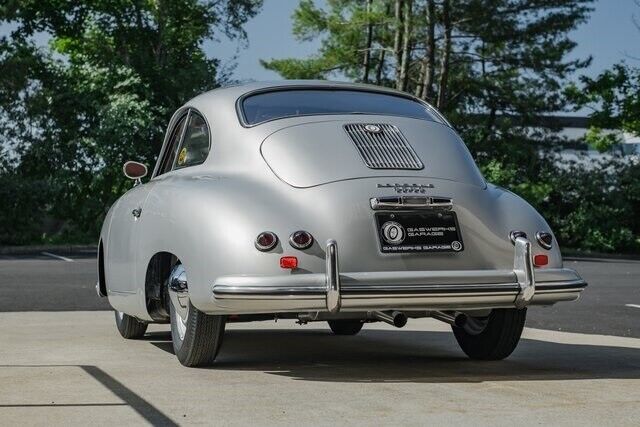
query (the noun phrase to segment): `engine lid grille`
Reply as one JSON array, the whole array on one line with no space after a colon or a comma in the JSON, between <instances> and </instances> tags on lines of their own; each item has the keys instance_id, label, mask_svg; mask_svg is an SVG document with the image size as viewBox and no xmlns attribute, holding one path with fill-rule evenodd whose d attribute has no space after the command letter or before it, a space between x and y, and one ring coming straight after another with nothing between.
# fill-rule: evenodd
<instances>
[{"instance_id":1,"label":"engine lid grille","mask_svg":"<svg viewBox=\"0 0 640 427\"><path fill-rule=\"evenodd\" d=\"M362 159L368 168L375 169L397 169L418 170L424 168L423 164L409 143L396 126L388 124L373 124L358 123L354 124L348 124L343 127L356 147Z\"/></svg>"}]
</instances>

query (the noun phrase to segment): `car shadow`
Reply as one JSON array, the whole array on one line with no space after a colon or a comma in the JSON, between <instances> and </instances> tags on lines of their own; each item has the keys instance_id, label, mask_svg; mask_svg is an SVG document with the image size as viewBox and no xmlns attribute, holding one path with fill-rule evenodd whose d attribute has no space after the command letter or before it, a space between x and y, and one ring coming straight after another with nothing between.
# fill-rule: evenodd
<instances>
[{"instance_id":1,"label":"car shadow","mask_svg":"<svg viewBox=\"0 0 640 427\"><path fill-rule=\"evenodd\" d=\"M334 336L327 330L228 330L221 351L216 362L210 369L227 370L258 371L305 381L350 382L474 383L488 381L529 381L597 379L640 379L640 349L594 345L575 345L523 339L511 357L502 361L474 361L467 358L459 348L452 333L442 332L363 330L358 336ZM170 334L164 333L147 338L158 348L173 354Z\"/></svg>"}]
</instances>

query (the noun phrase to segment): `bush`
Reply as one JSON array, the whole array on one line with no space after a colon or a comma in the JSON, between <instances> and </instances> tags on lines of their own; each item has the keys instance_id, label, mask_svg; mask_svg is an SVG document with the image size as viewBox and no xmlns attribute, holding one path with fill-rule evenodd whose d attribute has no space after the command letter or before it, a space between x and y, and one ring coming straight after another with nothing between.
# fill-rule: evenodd
<instances>
[{"instance_id":1,"label":"bush","mask_svg":"<svg viewBox=\"0 0 640 427\"><path fill-rule=\"evenodd\" d=\"M521 177L513 171L495 162L490 162L482 168L487 180L510 189L520 195L540 211L552 228L559 242L563 247L600 252L639 252L640 245L640 163L621 158L594 163L574 162L559 163L557 159L551 158L541 163L541 167L535 177Z\"/></svg>"},{"instance_id":2,"label":"bush","mask_svg":"<svg viewBox=\"0 0 640 427\"><path fill-rule=\"evenodd\" d=\"M32 180L4 170L0 175L0 198L3 202L0 212L0 245L20 245L41 242L45 236L46 222L52 201L53 187L50 182L42 180Z\"/></svg>"}]
</instances>

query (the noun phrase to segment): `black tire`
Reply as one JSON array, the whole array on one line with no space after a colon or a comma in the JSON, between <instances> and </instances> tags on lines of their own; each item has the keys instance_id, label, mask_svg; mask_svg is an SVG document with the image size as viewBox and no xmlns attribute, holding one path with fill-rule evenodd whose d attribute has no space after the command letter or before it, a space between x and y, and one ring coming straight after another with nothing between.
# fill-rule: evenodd
<instances>
[{"instance_id":1,"label":"black tire","mask_svg":"<svg viewBox=\"0 0 640 427\"><path fill-rule=\"evenodd\" d=\"M185 325L186 329L182 339L175 323L181 321L176 313L172 304L170 304L171 329L173 346L174 352L181 364L187 367L199 367L211 365L216 358L222 344L225 328L226 320L226 316L220 316L208 315L198 310L189 301L189 310Z\"/></svg>"},{"instance_id":2,"label":"black tire","mask_svg":"<svg viewBox=\"0 0 640 427\"><path fill-rule=\"evenodd\" d=\"M119 332L123 338L130 339L138 339L143 337L147 329L148 324L140 321L133 317L119 311L115 311L115 315L116 325Z\"/></svg>"},{"instance_id":3,"label":"black tire","mask_svg":"<svg viewBox=\"0 0 640 427\"><path fill-rule=\"evenodd\" d=\"M360 332L363 326L363 322L359 320L343 319L345 320L329 320L328 322L329 326L335 335L355 335Z\"/></svg>"},{"instance_id":4,"label":"black tire","mask_svg":"<svg viewBox=\"0 0 640 427\"><path fill-rule=\"evenodd\" d=\"M526 309L517 309L494 309L489 316L486 327L480 333L474 334L469 333L463 328L454 326L452 327L456 340L466 355L472 359L483 360L502 360L509 356L515 349L520 339L526 318Z\"/></svg>"}]
</instances>

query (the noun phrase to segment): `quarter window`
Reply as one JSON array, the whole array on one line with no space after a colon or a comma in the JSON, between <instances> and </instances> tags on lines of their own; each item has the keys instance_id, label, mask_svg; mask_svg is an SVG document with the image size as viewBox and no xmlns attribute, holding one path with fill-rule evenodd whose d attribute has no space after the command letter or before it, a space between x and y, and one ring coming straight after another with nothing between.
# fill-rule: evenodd
<instances>
[{"instance_id":1,"label":"quarter window","mask_svg":"<svg viewBox=\"0 0 640 427\"><path fill-rule=\"evenodd\" d=\"M200 164L204 162L208 155L210 150L209 131L205 120L201 115L193 111L189 113L188 123L182 143L177 151L177 157L175 161L175 169L183 168Z\"/></svg>"},{"instance_id":2,"label":"quarter window","mask_svg":"<svg viewBox=\"0 0 640 427\"><path fill-rule=\"evenodd\" d=\"M178 121L174 128L165 150L161 159L160 167L158 169L157 175L161 175L171 170L175 159L178 146L183 133L185 123L187 118L187 114L184 114Z\"/></svg>"}]
</instances>

